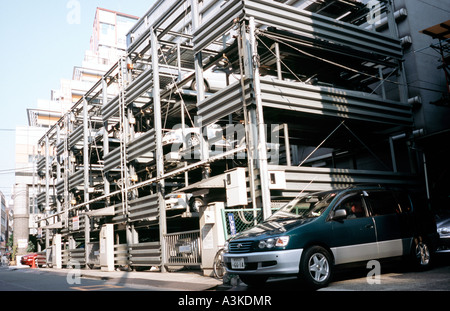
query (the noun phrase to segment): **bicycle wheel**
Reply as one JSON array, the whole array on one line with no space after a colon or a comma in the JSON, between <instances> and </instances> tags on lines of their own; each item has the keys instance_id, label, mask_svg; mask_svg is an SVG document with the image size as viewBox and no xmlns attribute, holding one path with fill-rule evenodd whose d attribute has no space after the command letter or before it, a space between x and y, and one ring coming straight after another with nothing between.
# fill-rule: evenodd
<instances>
[{"instance_id":1,"label":"bicycle wheel","mask_svg":"<svg viewBox=\"0 0 450 311\"><path fill-rule=\"evenodd\" d=\"M222 279L225 273L225 269L223 261L223 248L219 249L215 256L213 264L213 268L214 276L219 279Z\"/></svg>"}]
</instances>

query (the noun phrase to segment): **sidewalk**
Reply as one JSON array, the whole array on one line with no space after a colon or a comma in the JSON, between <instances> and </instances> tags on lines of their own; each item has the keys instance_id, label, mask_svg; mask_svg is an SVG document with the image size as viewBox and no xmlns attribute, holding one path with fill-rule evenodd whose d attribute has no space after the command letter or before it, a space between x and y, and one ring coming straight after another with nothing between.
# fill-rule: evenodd
<instances>
[{"instance_id":1,"label":"sidewalk","mask_svg":"<svg viewBox=\"0 0 450 311\"><path fill-rule=\"evenodd\" d=\"M212 277L204 276L201 270L186 270L162 273L158 271L142 271L138 272L132 271L115 271L109 272L98 269L82 269L78 270L70 269L40 268L35 269L44 272L68 275L70 273L80 273L78 276L82 278L91 278L103 280L125 285L143 285L157 288L161 290L176 291L201 291L212 290L217 287L223 285L223 281ZM10 266L9 269L32 269L27 266Z\"/></svg>"}]
</instances>

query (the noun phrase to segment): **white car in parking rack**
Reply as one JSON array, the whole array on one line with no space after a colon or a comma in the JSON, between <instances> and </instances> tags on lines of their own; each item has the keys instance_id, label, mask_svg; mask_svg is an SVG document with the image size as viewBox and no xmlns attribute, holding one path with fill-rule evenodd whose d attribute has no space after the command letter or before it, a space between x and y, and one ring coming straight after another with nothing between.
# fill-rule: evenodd
<instances>
[{"instance_id":1,"label":"white car in parking rack","mask_svg":"<svg viewBox=\"0 0 450 311\"><path fill-rule=\"evenodd\" d=\"M179 161L183 158L190 159L200 159L200 151L201 137L202 133L200 128L192 128L188 127L184 129L180 128L165 130L162 140L162 145L165 146L172 145L169 153L165 155L165 159L170 162ZM212 152L216 154L224 152L231 148L232 143L223 138L223 130L219 124L211 124L206 127L206 133L208 141L210 144L210 156Z\"/></svg>"}]
</instances>

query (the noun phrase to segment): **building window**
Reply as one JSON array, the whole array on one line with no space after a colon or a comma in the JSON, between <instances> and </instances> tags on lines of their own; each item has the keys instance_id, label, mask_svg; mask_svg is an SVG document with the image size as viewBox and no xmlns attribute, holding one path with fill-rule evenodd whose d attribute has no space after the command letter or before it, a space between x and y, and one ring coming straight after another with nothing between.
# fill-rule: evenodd
<instances>
[{"instance_id":1,"label":"building window","mask_svg":"<svg viewBox=\"0 0 450 311\"><path fill-rule=\"evenodd\" d=\"M115 45L116 37L115 26L111 24L104 23L100 23L100 32L101 34L99 42L101 44Z\"/></svg>"},{"instance_id":2,"label":"building window","mask_svg":"<svg viewBox=\"0 0 450 311\"><path fill-rule=\"evenodd\" d=\"M29 208L30 214L37 214L38 212L37 202L35 198L31 197L29 199Z\"/></svg>"}]
</instances>

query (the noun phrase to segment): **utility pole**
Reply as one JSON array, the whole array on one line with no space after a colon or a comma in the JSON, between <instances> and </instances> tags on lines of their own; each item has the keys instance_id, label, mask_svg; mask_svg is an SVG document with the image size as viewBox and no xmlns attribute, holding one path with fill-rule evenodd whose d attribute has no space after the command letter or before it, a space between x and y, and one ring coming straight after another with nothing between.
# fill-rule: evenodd
<instances>
[{"instance_id":1,"label":"utility pole","mask_svg":"<svg viewBox=\"0 0 450 311\"><path fill-rule=\"evenodd\" d=\"M29 230L29 221L28 198L28 190L26 184L20 183L22 184L15 184L13 197L14 201L13 228L13 247L17 247L17 251L16 255L25 255L27 251L28 244Z\"/></svg>"}]
</instances>

